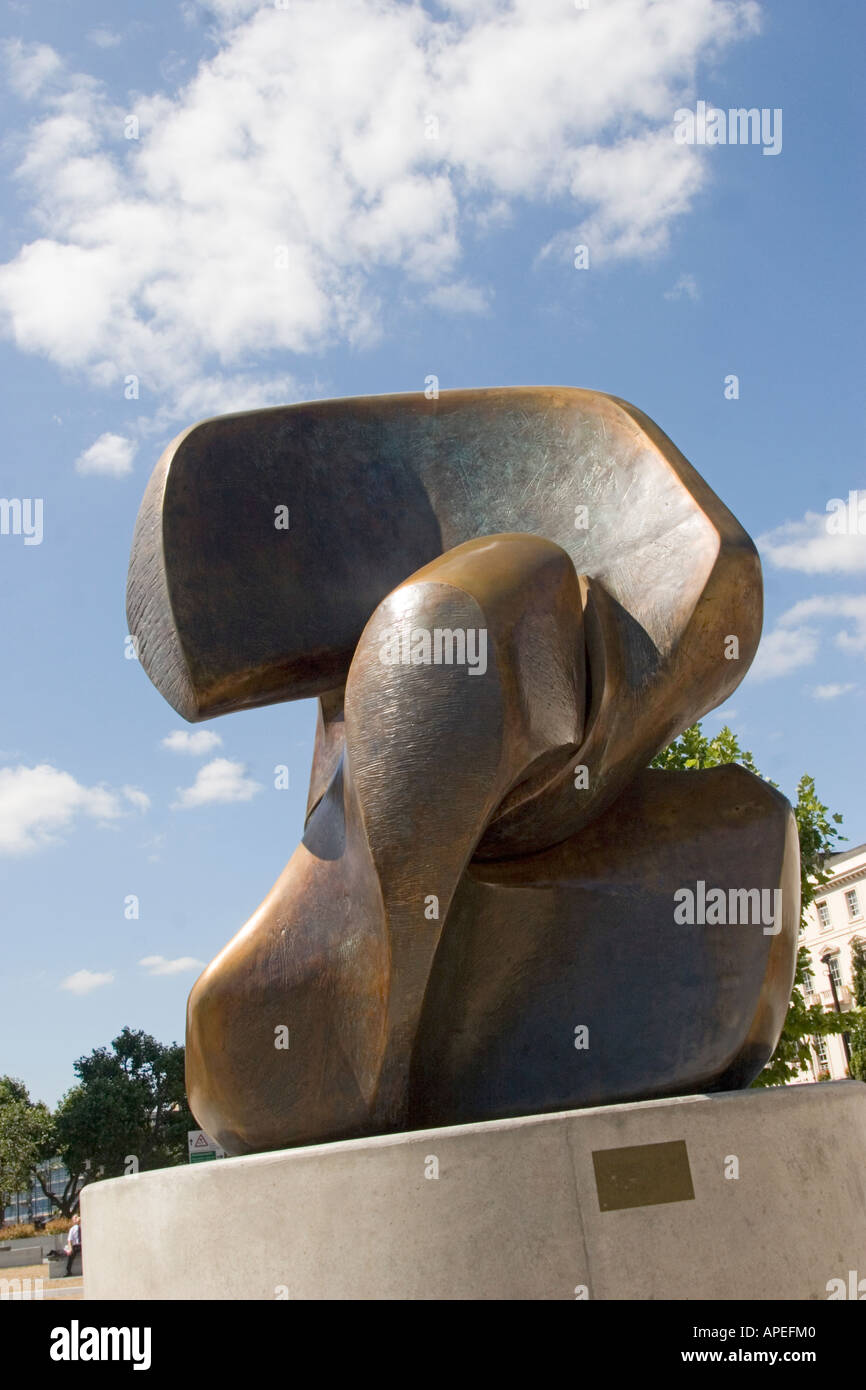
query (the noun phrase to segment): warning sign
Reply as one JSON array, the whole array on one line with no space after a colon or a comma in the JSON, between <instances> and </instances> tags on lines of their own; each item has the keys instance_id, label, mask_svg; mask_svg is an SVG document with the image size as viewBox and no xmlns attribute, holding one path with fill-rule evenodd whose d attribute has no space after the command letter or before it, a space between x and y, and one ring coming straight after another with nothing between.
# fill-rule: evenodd
<instances>
[{"instance_id":1,"label":"warning sign","mask_svg":"<svg viewBox=\"0 0 866 1390\"><path fill-rule=\"evenodd\" d=\"M206 1132L199 1129L188 1131L188 1147L189 1161L192 1163L212 1160L226 1157L226 1153Z\"/></svg>"}]
</instances>

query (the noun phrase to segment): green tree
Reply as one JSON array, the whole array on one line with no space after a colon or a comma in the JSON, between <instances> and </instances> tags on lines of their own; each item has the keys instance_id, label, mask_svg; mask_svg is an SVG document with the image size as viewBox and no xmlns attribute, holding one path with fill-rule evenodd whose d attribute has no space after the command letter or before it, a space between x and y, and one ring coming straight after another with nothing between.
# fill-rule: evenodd
<instances>
[{"instance_id":1,"label":"green tree","mask_svg":"<svg viewBox=\"0 0 866 1390\"><path fill-rule=\"evenodd\" d=\"M52 1124L48 1108L41 1102L32 1102L24 1084L13 1077L3 1076L0 1080L0 1225L7 1204L15 1194L31 1187L36 1168L50 1139Z\"/></svg>"},{"instance_id":2,"label":"green tree","mask_svg":"<svg viewBox=\"0 0 866 1390\"><path fill-rule=\"evenodd\" d=\"M83 1173L85 1183L100 1177L118 1177L128 1170L129 1159L135 1158L139 1170L175 1165L187 1161L186 1133L194 1124L186 1099L184 1085L184 1049L178 1044L163 1045L143 1031L125 1028L108 1048L100 1048L73 1063L78 1082L62 1099L55 1115L55 1143L69 1170Z\"/></svg>"},{"instance_id":3,"label":"green tree","mask_svg":"<svg viewBox=\"0 0 866 1390\"><path fill-rule=\"evenodd\" d=\"M866 1082L866 944L861 938L854 938L851 947L853 974L853 991L860 1012L849 1034L849 1043L851 1055L850 1072L855 1079Z\"/></svg>"},{"instance_id":4,"label":"green tree","mask_svg":"<svg viewBox=\"0 0 866 1390\"><path fill-rule=\"evenodd\" d=\"M184 1083L184 1048L177 1044L163 1045L145 1032L125 1028L108 1048L99 1048L72 1064L78 1083L64 1095L53 1116L44 1104L31 1102L25 1085L11 1077L0 1077L0 1202L37 1182L50 1201L68 1218L76 1209L81 1188L97 1178L119 1176L128 1171L128 1159L135 1158L139 1171L187 1162L187 1132L195 1123L187 1105ZM62 1192L50 1191L50 1159L61 1157L69 1173Z\"/></svg>"},{"instance_id":5,"label":"green tree","mask_svg":"<svg viewBox=\"0 0 866 1390\"><path fill-rule=\"evenodd\" d=\"M811 1060L811 1039L816 1036L850 1031L858 1016L852 1013L840 1015L826 1011L819 1005L807 1006L803 993L804 973L809 961L809 951L801 947L798 952L793 989L785 1022L778 1045L768 1064L752 1084L757 1087L786 1084L807 1069ZM818 798L813 778L805 773L800 779L793 808L799 834L801 863L801 919L804 923L806 911L823 885L831 880L824 866L828 856L835 852L842 816L831 812ZM726 725L711 739L703 734L700 723L692 726L653 760L651 766L667 770L703 769L731 763L739 763L757 776L761 776L751 753L742 749L734 732ZM763 777L772 787L778 785Z\"/></svg>"}]
</instances>

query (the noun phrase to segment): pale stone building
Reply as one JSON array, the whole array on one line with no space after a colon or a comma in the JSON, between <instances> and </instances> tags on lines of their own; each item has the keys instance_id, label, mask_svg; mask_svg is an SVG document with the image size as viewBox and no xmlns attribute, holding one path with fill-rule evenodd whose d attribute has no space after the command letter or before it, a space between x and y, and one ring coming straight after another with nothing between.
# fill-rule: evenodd
<instances>
[{"instance_id":1,"label":"pale stone building","mask_svg":"<svg viewBox=\"0 0 866 1390\"><path fill-rule=\"evenodd\" d=\"M812 962L805 993L807 1004L820 1003L826 1010L835 1010L833 983L842 1011L856 1005L852 990L851 946L857 936L866 943L866 843L830 856L825 865L833 880L824 886L807 912L807 923L800 936L800 944L808 948ZM843 1079L849 1075L842 1035L813 1039L813 1056L811 1073L805 1072L798 1078L801 1082L823 1079Z\"/></svg>"}]
</instances>

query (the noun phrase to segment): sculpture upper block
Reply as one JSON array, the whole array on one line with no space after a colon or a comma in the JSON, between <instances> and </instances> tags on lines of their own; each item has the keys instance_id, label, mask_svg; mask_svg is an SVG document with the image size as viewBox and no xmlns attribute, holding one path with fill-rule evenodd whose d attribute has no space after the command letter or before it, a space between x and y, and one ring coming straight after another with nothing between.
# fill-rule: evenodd
<instances>
[{"instance_id":1,"label":"sculpture upper block","mask_svg":"<svg viewBox=\"0 0 866 1390\"><path fill-rule=\"evenodd\" d=\"M162 693L189 720L309 695L321 698L305 836L267 900L195 984L189 1003L187 1068L191 1104L201 1124L232 1153L386 1130L748 1083L773 1050L790 994L800 906L796 831L785 799L741 768L714 774L644 772L655 752L736 688L754 654L761 628L761 570L749 536L664 434L640 411L609 395L562 388L515 388L315 402L206 420L177 438L157 465L139 514L130 569L127 612L143 666ZM673 892L696 880L720 889L782 891L778 923L675 924ZM290 1026L291 1049L274 1049L274 1026ZM588 1050L573 1045L592 1014ZM641 1042L627 1022L647 1015Z\"/></svg>"}]
</instances>

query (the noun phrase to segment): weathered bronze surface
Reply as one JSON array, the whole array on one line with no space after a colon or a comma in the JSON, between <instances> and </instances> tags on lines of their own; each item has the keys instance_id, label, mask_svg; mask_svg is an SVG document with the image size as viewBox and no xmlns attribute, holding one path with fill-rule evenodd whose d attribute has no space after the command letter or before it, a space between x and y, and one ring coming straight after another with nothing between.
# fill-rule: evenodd
<instances>
[{"instance_id":1,"label":"weathered bronze surface","mask_svg":"<svg viewBox=\"0 0 866 1390\"><path fill-rule=\"evenodd\" d=\"M190 721L274 701L320 697L305 837L262 906L195 983L188 1007L187 1068L190 1103L201 1125L232 1154L377 1132L747 1085L775 1047L791 989L799 916L798 841L785 799L740 767L680 774L645 771L653 754L737 687L755 653L761 626L761 570L750 538L664 434L640 411L610 396L565 388L514 388L316 402L207 420L177 438L158 462L139 514L130 568L127 612L143 666L173 707ZM675 892L742 902L739 890L782 891L774 920L683 924L675 919ZM278 1027L289 1029L289 1048L273 1046Z\"/></svg>"}]
</instances>

